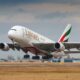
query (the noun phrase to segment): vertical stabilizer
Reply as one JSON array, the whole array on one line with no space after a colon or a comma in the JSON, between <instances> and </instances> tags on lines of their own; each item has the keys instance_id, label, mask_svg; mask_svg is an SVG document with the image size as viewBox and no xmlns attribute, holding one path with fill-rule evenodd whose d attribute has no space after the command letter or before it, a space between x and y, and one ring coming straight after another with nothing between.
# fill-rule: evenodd
<instances>
[{"instance_id":1,"label":"vertical stabilizer","mask_svg":"<svg viewBox=\"0 0 80 80\"><path fill-rule=\"evenodd\" d=\"M70 35L72 27L71 24L68 24L60 38L59 38L58 42L68 42Z\"/></svg>"}]
</instances>

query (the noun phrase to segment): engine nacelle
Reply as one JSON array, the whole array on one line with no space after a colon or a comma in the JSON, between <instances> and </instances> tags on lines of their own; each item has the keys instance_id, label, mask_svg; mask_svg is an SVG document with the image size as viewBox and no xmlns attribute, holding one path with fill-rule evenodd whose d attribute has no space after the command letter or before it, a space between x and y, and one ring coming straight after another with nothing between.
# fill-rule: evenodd
<instances>
[{"instance_id":1,"label":"engine nacelle","mask_svg":"<svg viewBox=\"0 0 80 80\"><path fill-rule=\"evenodd\" d=\"M56 42L58 43L55 43L54 48L58 51L64 51L65 50L65 46L60 42L61 43Z\"/></svg>"},{"instance_id":2,"label":"engine nacelle","mask_svg":"<svg viewBox=\"0 0 80 80\"><path fill-rule=\"evenodd\" d=\"M9 49L9 48L8 44L4 43L0 43L0 49L5 50L3 51L8 51Z\"/></svg>"}]
</instances>

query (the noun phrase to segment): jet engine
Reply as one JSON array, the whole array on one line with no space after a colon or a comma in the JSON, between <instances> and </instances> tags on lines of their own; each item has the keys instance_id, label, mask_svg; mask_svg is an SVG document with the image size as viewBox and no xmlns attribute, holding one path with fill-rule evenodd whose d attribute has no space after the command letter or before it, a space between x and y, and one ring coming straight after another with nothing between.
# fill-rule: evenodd
<instances>
[{"instance_id":1,"label":"jet engine","mask_svg":"<svg viewBox=\"0 0 80 80\"><path fill-rule=\"evenodd\" d=\"M3 51L8 51L9 49L9 48L8 44L4 43L0 43L0 49L5 50Z\"/></svg>"},{"instance_id":2,"label":"jet engine","mask_svg":"<svg viewBox=\"0 0 80 80\"><path fill-rule=\"evenodd\" d=\"M56 44L55 42L54 48L58 51L64 51L65 50L65 46L61 43L57 42Z\"/></svg>"}]
</instances>

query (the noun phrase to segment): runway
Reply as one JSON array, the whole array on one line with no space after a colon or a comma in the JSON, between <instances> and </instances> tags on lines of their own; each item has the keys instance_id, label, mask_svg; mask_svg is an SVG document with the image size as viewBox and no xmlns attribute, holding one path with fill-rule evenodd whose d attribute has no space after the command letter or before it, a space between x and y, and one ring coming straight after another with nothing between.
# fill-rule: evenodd
<instances>
[{"instance_id":1,"label":"runway","mask_svg":"<svg viewBox=\"0 0 80 80\"><path fill-rule=\"evenodd\" d=\"M19 72L17 71L23 72L27 72L25 73L30 72L61 72L59 73L64 72L69 72L67 73L71 72L69 73L74 72L80 72L80 63L54 63L46 62L48 63L38 62L0 62L0 72L1 74L1 70L5 70L7 73L8 71L15 72Z\"/></svg>"},{"instance_id":2,"label":"runway","mask_svg":"<svg viewBox=\"0 0 80 80\"><path fill-rule=\"evenodd\" d=\"M55 63L45 62L47 63L39 62L0 62L0 80L27 80L25 79L30 80L76 80L77 77L77 80L80 80L80 63Z\"/></svg>"}]
</instances>

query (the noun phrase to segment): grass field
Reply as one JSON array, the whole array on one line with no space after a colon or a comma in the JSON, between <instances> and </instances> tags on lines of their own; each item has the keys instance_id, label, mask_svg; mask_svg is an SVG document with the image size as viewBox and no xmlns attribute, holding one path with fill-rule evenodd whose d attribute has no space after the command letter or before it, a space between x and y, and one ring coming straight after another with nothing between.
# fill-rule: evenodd
<instances>
[{"instance_id":1,"label":"grass field","mask_svg":"<svg viewBox=\"0 0 80 80\"><path fill-rule=\"evenodd\" d=\"M52 63L45 63L47 64L43 63L34 63L30 62L32 63L0 63L0 80L80 80L80 64L74 64L74 65L71 63L67 64L69 63L65 64L61 64L57 63L58 64Z\"/></svg>"}]
</instances>

